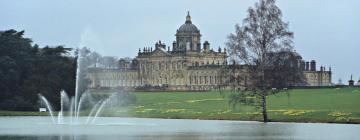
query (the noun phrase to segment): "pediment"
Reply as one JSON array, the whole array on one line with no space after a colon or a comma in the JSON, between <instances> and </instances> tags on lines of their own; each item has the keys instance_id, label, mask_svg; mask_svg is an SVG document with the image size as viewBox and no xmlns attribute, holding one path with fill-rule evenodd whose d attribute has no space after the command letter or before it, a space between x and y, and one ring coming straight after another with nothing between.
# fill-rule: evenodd
<instances>
[{"instance_id":1,"label":"pediment","mask_svg":"<svg viewBox=\"0 0 360 140\"><path fill-rule=\"evenodd\" d=\"M165 50L158 48L155 50L154 50L150 56L160 57L165 56L169 56L172 54L167 53Z\"/></svg>"}]
</instances>

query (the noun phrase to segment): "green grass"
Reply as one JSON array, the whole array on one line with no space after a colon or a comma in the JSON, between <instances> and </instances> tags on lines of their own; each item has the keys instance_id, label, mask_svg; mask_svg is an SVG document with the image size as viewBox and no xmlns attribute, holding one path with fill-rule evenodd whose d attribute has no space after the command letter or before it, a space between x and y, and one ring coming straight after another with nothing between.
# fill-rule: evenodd
<instances>
[{"instance_id":1,"label":"green grass","mask_svg":"<svg viewBox=\"0 0 360 140\"><path fill-rule=\"evenodd\" d=\"M46 112L38 112L22 111L6 111L0 110L0 116L46 116L49 114Z\"/></svg>"},{"instance_id":2,"label":"green grass","mask_svg":"<svg viewBox=\"0 0 360 140\"><path fill-rule=\"evenodd\" d=\"M122 112L115 112L122 109L107 113L117 116L120 115L142 117L169 118L207 119L245 120L261 120L261 115L259 110L251 106L238 105L234 107L229 104L228 97L229 93L221 94L215 91L210 92L176 92L154 93L150 92L136 93L138 101L134 106L126 108L126 111ZM268 104L269 116L272 121L303 122L325 122L348 123L360 123L360 88L337 88L335 89L301 89L291 90L289 98L286 93L273 96L268 97Z\"/></svg>"},{"instance_id":3,"label":"green grass","mask_svg":"<svg viewBox=\"0 0 360 140\"><path fill-rule=\"evenodd\" d=\"M151 92L142 92L134 93L137 97L137 101L135 104L128 107L114 108L107 108L103 113L104 116L137 117L158 118L189 119L209 119L232 120L261 120L261 115L259 110L251 106L237 105L235 107L229 104L228 99L229 93L219 94L218 90L209 92L163 92L159 93ZM360 123L360 88L335 88L333 89L296 89L291 91L289 97L285 94L281 94L268 97L268 105L269 117L271 121L294 122L323 122L346 123ZM4 111L0 111L0 115L4 115Z\"/></svg>"}]
</instances>

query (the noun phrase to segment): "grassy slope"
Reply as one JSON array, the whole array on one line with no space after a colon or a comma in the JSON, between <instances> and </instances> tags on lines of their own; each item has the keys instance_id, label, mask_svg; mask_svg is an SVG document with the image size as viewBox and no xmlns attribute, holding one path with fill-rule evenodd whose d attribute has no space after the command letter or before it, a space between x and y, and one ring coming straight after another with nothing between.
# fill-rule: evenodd
<instances>
[{"instance_id":1,"label":"grassy slope","mask_svg":"<svg viewBox=\"0 0 360 140\"><path fill-rule=\"evenodd\" d=\"M273 120L278 121L299 121L304 122L308 121L315 122L337 122L348 123L346 122L360 123L360 89L352 88L345 88L341 89L304 89L294 90L290 95L289 100L285 94L279 97L270 97L269 104L269 108L272 110L289 110L286 112L272 111ZM294 109L293 113L290 112Z\"/></svg>"},{"instance_id":2,"label":"grassy slope","mask_svg":"<svg viewBox=\"0 0 360 140\"><path fill-rule=\"evenodd\" d=\"M154 92L136 93L138 100L135 106L124 108L110 109L104 113L109 116L128 116L145 117L168 118L179 118L202 119L219 119L242 120L261 120L261 116L258 110L253 107L238 105L234 107L228 104L228 93L220 94L214 90L213 92L190 92L152 93ZM311 122L328 122L351 123L360 123L360 89L354 88L344 88L342 89L299 89L291 91L290 98L286 94L282 94L275 96L268 97L268 107L271 121Z\"/></svg>"},{"instance_id":3,"label":"grassy slope","mask_svg":"<svg viewBox=\"0 0 360 140\"><path fill-rule=\"evenodd\" d=\"M213 91L211 92L169 92L155 93L153 92L135 93L138 100L136 104L130 107L116 108L108 108L102 113L106 116L127 116L144 117L167 118L207 119L220 119L243 120L261 120L261 116L256 108L248 106L238 105L234 107L228 104L228 93L223 94L219 94L219 92ZM360 123L360 88L345 88L341 89L298 89L291 91L290 98L285 94L268 97L268 106L270 118L273 121L309 122L328 122L351 123ZM4 115L4 112L0 111L0 115ZM9 111L5 114L9 115Z\"/></svg>"}]
</instances>

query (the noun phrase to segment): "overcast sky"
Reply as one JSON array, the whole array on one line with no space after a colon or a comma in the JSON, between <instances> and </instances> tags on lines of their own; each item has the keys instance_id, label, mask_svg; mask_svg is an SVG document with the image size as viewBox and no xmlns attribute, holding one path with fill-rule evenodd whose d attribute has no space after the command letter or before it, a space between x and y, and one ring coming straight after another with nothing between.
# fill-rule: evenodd
<instances>
[{"instance_id":1,"label":"overcast sky","mask_svg":"<svg viewBox=\"0 0 360 140\"><path fill-rule=\"evenodd\" d=\"M77 0L61 0L57 1L47 0L1 0L0 5L0 30L14 29L25 30L26 37L30 37L35 42L42 46L49 45L63 45L70 47L86 46L105 55L121 57L135 57L139 48L146 46L153 46L156 41L160 40L170 46L175 39L176 29L185 22L186 13L189 9L194 24L200 29L202 36L202 41L208 40L213 48L224 47L227 35L234 31L234 25L241 22L245 18L248 7L253 6L257 0L184 0L180 1L158 0L107 0L101 1ZM307 60L315 59L319 68L321 64L327 68L331 65L333 72L333 82L337 83L340 77L346 84L352 73L356 82L360 77L360 0L278 0L277 3L283 13L283 20L290 22L290 30L295 33L295 49Z\"/></svg>"}]
</instances>

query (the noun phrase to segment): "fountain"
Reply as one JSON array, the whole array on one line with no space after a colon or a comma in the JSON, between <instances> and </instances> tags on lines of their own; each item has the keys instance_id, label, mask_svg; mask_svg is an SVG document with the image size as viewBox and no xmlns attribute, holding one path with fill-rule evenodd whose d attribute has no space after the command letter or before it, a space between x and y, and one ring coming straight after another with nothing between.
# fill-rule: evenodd
<instances>
[{"instance_id":1,"label":"fountain","mask_svg":"<svg viewBox=\"0 0 360 140\"><path fill-rule=\"evenodd\" d=\"M81 71L82 73L81 64L83 59L82 52L85 49L79 49L77 62L76 79L75 96L71 97L69 97L65 91L61 91L60 94L60 111L58 112L57 121L56 120L53 112L53 108L49 101L42 95L40 93L39 96L40 100L43 101L47 108L54 124L68 124L72 125L81 124L92 124L94 123L104 107L108 102L112 96L110 96L106 99L101 100L92 106L90 113L88 114L85 122L81 122L79 119L81 110L86 98L91 96L89 92L85 92L80 95L80 88L79 90ZM65 113L65 107L66 109L67 107L68 111L67 115L63 114ZM68 118L68 121L66 123L65 118Z\"/></svg>"},{"instance_id":2,"label":"fountain","mask_svg":"<svg viewBox=\"0 0 360 140\"><path fill-rule=\"evenodd\" d=\"M80 124L92 124L94 123L104 107L108 102L109 101L111 96L107 99L98 101L95 105L93 105L89 114L88 114L85 122L80 122L79 120L81 109L81 107L84 103L86 96L90 96L90 93L84 92L86 93L83 93L78 102L75 102L76 97L68 97L68 95L64 92L66 91L61 91L60 97L61 95L60 106L60 110L58 113L57 120L56 122L56 117L53 112L52 106L49 102L43 95L39 94L40 99L44 102L48 110L54 124L69 124L73 125ZM66 106L67 107L69 111L68 111L67 115L64 114L65 110ZM70 120L67 122L65 122L65 118L67 118Z\"/></svg>"}]
</instances>

